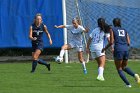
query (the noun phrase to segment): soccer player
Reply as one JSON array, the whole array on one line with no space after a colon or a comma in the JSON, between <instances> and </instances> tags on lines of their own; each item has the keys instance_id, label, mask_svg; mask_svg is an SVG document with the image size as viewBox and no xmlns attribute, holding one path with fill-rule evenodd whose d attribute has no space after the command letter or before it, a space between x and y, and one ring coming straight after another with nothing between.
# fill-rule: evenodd
<instances>
[{"instance_id":1,"label":"soccer player","mask_svg":"<svg viewBox=\"0 0 140 93\"><path fill-rule=\"evenodd\" d=\"M114 18L113 21L113 25L115 26L111 29L110 30L110 42L105 48L104 47L102 51L105 51L110 45L114 44L114 59L115 65L119 75L126 85L126 87L131 87L131 85L127 79L124 73L125 72L131 76L134 77L137 83L140 84L140 79L138 74L136 74L128 67L127 66L129 54L129 50L128 48L130 44L130 39L128 33L125 29L121 27L121 19L117 18Z\"/></svg>"},{"instance_id":2,"label":"soccer player","mask_svg":"<svg viewBox=\"0 0 140 93\"><path fill-rule=\"evenodd\" d=\"M50 71L50 64L49 64L41 59L39 59L39 56L43 50L43 38L42 40L43 32L44 32L46 33L49 39L50 45L52 45L52 42L51 37L47 29L46 24L45 26L42 22L42 16L39 12L38 15L37 13L34 19L34 23L30 26L29 37L32 43L32 59L33 57L32 68L31 73L35 72L35 71L37 64L38 63L44 65L48 68L48 71Z\"/></svg>"},{"instance_id":3,"label":"soccer player","mask_svg":"<svg viewBox=\"0 0 140 93\"><path fill-rule=\"evenodd\" d=\"M64 25L56 26L55 24L55 28L66 28L70 30L72 34L72 39L69 44L64 44L61 49L60 54L61 55L57 56L56 61L58 60L63 61L63 58L65 50L70 50L68 49L76 48L78 53L78 58L79 60L82 64L83 69L84 73L84 74L88 74L87 73L85 62L83 58L83 47L82 42L83 38L82 40L82 34L83 32L87 32L83 26L79 25L78 21L75 17L72 21L72 25Z\"/></svg>"},{"instance_id":4,"label":"soccer player","mask_svg":"<svg viewBox=\"0 0 140 93\"><path fill-rule=\"evenodd\" d=\"M98 21L98 27L96 28L90 33L89 38L87 45L87 50L85 50L89 53L90 51L91 53L92 58L96 60L98 64L98 73L97 80L102 81L104 81L105 80L103 75L105 63L105 53L102 53L102 50L104 46L105 37L108 41L110 39L110 35L107 30L109 29L109 24L108 26L105 22L105 19L104 18L100 18L96 21Z\"/></svg>"}]
</instances>

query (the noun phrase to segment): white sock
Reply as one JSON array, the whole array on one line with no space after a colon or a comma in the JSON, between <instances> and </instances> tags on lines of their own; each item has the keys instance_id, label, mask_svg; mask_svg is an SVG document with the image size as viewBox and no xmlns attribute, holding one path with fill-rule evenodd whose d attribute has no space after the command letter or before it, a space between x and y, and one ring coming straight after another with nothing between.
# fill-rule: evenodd
<instances>
[{"instance_id":1,"label":"white sock","mask_svg":"<svg viewBox=\"0 0 140 93\"><path fill-rule=\"evenodd\" d=\"M98 76L103 76L104 68L103 67L99 67L98 70Z\"/></svg>"},{"instance_id":2,"label":"white sock","mask_svg":"<svg viewBox=\"0 0 140 93\"><path fill-rule=\"evenodd\" d=\"M63 48L60 52L60 53L59 57L62 58L63 58L65 51Z\"/></svg>"},{"instance_id":3,"label":"white sock","mask_svg":"<svg viewBox=\"0 0 140 93\"><path fill-rule=\"evenodd\" d=\"M85 62L82 62L82 66L85 71L86 69L86 67Z\"/></svg>"}]
</instances>

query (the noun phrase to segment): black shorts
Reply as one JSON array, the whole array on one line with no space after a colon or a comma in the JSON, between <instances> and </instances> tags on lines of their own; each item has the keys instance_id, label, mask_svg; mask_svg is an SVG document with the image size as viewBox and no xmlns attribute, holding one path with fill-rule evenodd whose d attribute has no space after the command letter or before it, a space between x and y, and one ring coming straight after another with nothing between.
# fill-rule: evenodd
<instances>
[{"instance_id":1,"label":"black shorts","mask_svg":"<svg viewBox=\"0 0 140 93\"><path fill-rule=\"evenodd\" d=\"M129 56L129 52L127 51L114 51L114 59L117 60L128 60Z\"/></svg>"},{"instance_id":2,"label":"black shorts","mask_svg":"<svg viewBox=\"0 0 140 93\"><path fill-rule=\"evenodd\" d=\"M43 43L44 42L32 42L32 52L34 52L38 49L42 51L43 51L44 46Z\"/></svg>"}]
</instances>

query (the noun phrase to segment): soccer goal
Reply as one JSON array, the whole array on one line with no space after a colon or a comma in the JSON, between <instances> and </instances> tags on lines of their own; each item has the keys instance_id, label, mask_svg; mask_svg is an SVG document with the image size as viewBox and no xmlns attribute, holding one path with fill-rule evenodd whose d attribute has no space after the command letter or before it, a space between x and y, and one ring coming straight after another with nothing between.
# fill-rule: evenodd
<instances>
[{"instance_id":1,"label":"soccer goal","mask_svg":"<svg viewBox=\"0 0 140 93\"><path fill-rule=\"evenodd\" d=\"M96 26L97 28L97 20L100 16L101 17L105 18L107 23L111 25L112 25L112 20L117 17L121 18L122 22L122 27L126 29L128 32L130 36L131 41L130 52L130 58L134 59L136 58L140 58L140 52L139 54L140 48L140 41L139 36L140 32L140 20L139 22L140 16L140 8L139 3L140 5L140 0L102 0L65 0L66 10L66 24L71 24L72 19L75 17L80 17L83 26L89 28L89 34ZM77 52L74 48L72 51L71 49L68 53L69 62L77 62L78 58L77 57ZM107 58L108 59L112 59L112 53L109 48L106 52ZM71 39L71 35L70 31L67 31L67 37L68 43ZM86 34L86 39L88 38L88 34ZM85 52L84 55L86 55ZM78 8L77 6L78 3ZM79 14L80 12L80 16Z\"/></svg>"}]
</instances>

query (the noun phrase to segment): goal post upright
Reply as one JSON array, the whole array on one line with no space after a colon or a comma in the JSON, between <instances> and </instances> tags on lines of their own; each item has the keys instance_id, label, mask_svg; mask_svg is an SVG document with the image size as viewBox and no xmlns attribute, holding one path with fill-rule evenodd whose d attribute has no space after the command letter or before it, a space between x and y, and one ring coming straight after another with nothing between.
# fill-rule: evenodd
<instances>
[{"instance_id":1,"label":"goal post upright","mask_svg":"<svg viewBox=\"0 0 140 93\"><path fill-rule=\"evenodd\" d=\"M62 0L62 4L63 18L63 25L66 25L66 21L67 23L66 18L66 0ZM67 38L68 38L67 35L67 29L65 27L63 30L64 40L64 44L67 44L68 43ZM68 63L68 50L65 50L65 54L64 59L65 59L65 63Z\"/></svg>"}]
</instances>

